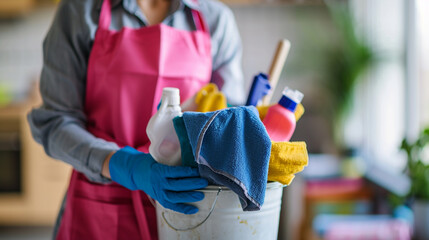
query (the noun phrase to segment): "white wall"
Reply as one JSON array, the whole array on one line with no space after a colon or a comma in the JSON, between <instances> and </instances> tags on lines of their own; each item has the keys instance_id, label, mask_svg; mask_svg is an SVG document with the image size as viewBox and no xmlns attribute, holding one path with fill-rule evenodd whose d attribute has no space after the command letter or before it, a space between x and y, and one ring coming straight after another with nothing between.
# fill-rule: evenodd
<instances>
[{"instance_id":1,"label":"white wall","mask_svg":"<svg viewBox=\"0 0 429 240\"><path fill-rule=\"evenodd\" d=\"M333 31L326 8L320 5L309 6L278 4L267 5L261 4L260 5L242 6L231 6L237 22L242 39L244 49L243 58L243 66L245 79L248 81L247 88L249 88L254 75L260 72L267 72L273 57L279 40L285 38L291 41L291 49L278 85L276 91L276 96L272 99L277 102L281 92L286 85L297 88L304 88L309 84L313 83L318 79L313 77L316 73L310 69L304 73L305 65L301 58L302 55L311 55L310 51L314 49L314 46L306 46L305 44L312 41L303 41L304 31L303 26L312 25L323 33L328 34ZM301 71L297 72L293 69L298 67ZM321 36L322 39L327 36ZM296 72L290 72L291 69Z\"/></svg>"},{"instance_id":2,"label":"white wall","mask_svg":"<svg viewBox=\"0 0 429 240\"><path fill-rule=\"evenodd\" d=\"M24 18L7 20L0 20L0 86L4 86L11 91L14 98L18 100L24 98L31 85L31 82L37 79L40 73L42 62L42 52L41 47L42 41L47 31L53 17L54 11L53 7L38 8Z\"/></svg>"},{"instance_id":3,"label":"white wall","mask_svg":"<svg viewBox=\"0 0 429 240\"><path fill-rule=\"evenodd\" d=\"M420 128L429 127L429 95L427 92L429 89L429 32L427 29L429 25L429 1L425 0L417 0L417 24L418 34L417 39L419 46L418 46L420 57L419 65L420 89L420 114L421 112Z\"/></svg>"}]
</instances>

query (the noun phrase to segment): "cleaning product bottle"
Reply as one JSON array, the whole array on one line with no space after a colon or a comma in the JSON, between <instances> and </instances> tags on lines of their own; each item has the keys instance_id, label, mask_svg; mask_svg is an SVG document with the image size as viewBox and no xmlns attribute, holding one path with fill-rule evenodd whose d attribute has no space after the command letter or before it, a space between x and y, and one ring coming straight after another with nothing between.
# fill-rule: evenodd
<instances>
[{"instance_id":1,"label":"cleaning product bottle","mask_svg":"<svg viewBox=\"0 0 429 240\"><path fill-rule=\"evenodd\" d=\"M298 104L301 102L304 95L300 91L290 89L286 87L283 92L283 96L278 103L270 107L263 121L264 126L265 126L269 136L272 141L289 141L295 129L296 125L296 121L295 117L294 112Z\"/></svg>"},{"instance_id":2,"label":"cleaning product bottle","mask_svg":"<svg viewBox=\"0 0 429 240\"><path fill-rule=\"evenodd\" d=\"M151 143L149 149L149 151L153 158L158 162L166 165L175 166L181 165L181 154L180 143L175 131L172 119L182 115L180 104L180 100L179 89L175 88L164 88L162 93L161 104L157 112L150 120L146 129L147 135Z\"/></svg>"}]
</instances>

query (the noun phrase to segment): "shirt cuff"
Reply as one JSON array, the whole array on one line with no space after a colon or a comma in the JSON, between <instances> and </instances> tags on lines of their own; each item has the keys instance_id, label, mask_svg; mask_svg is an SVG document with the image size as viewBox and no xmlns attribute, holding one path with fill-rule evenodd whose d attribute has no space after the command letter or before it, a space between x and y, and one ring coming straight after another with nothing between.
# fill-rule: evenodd
<instances>
[{"instance_id":1,"label":"shirt cuff","mask_svg":"<svg viewBox=\"0 0 429 240\"><path fill-rule=\"evenodd\" d=\"M101 140L102 141L97 141L91 148L88 159L88 168L96 175L92 176L86 176L90 179L89 180L102 183L110 183L113 181L110 179L105 177L101 174L102 172L103 165L106 158L111 152L116 151L120 149L116 144L112 142L108 142Z\"/></svg>"}]
</instances>

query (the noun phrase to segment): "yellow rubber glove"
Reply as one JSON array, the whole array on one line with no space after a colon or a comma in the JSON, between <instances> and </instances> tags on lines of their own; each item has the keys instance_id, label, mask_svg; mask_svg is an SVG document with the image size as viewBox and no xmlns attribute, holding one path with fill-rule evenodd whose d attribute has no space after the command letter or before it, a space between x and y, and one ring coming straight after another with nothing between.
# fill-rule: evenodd
<instances>
[{"instance_id":1,"label":"yellow rubber glove","mask_svg":"<svg viewBox=\"0 0 429 240\"><path fill-rule=\"evenodd\" d=\"M197 107L196 111L199 112L209 112L223 109L227 108L227 103L226 98L223 93L220 92L215 84L211 83L209 83L200 90L196 95L195 100L196 105L197 103Z\"/></svg>"}]
</instances>

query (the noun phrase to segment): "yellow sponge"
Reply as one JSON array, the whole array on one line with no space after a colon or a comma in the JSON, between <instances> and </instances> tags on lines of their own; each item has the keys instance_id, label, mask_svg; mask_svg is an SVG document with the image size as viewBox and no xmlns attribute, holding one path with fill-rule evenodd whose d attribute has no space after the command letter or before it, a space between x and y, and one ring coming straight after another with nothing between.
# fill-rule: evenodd
<instances>
[{"instance_id":1,"label":"yellow sponge","mask_svg":"<svg viewBox=\"0 0 429 240\"><path fill-rule=\"evenodd\" d=\"M295 177L295 174L303 170L308 164L308 155L305 142L272 142L272 145L270 158L268 176L268 181L275 181L279 182L284 185L289 185Z\"/></svg>"}]
</instances>

